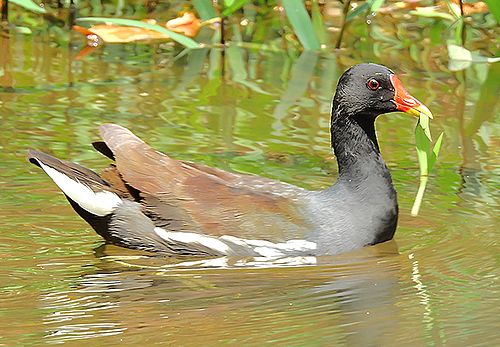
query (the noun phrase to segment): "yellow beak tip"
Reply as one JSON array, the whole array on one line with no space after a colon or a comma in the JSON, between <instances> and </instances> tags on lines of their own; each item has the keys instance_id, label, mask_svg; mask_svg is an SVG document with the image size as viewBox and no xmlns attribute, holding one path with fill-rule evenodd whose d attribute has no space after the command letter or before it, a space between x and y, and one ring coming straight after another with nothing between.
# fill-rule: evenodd
<instances>
[{"instance_id":1,"label":"yellow beak tip","mask_svg":"<svg viewBox=\"0 0 500 347\"><path fill-rule=\"evenodd\" d=\"M415 108L415 110L419 113L419 117L422 114L426 116L431 119L433 119L433 116L431 111L424 105L421 105Z\"/></svg>"}]
</instances>

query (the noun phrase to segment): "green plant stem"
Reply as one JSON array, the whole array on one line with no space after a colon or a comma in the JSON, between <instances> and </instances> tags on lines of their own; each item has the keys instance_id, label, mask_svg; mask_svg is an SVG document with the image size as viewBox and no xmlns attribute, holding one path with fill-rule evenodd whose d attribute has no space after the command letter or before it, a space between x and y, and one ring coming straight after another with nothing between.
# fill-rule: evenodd
<instances>
[{"instance_id":1,"label":"green plant stem","mask_svg":"<svg viewBox=\"0 0 500 347\"><path fill-rule=\"evenodd\" d=\"M461 36L462 46L465 47L466 33L465 25L465 21L463 5L463 0L459 0L460 9L461 15L461 27L462 25L461 32Z\"/></svg>"},{"instance_id":2,"label":"green plant stem","mask_svg":"<svg viewBox=\"0 0 500 347\"><path fill-rule=\"evenodd\" d=\"M225 17L222 17L221 15L220 24L220 42L223 47L225 46Z\"/></svg>"},{"instance_id":3,"label":"green plant stem","mask_svg":"<svg viewBox=\"0 0 500 347\"><path fill-rule=\"evenodd\" d=\"M347 0L344 5L343 14L343 21L339 35L338 39L337 40L335 48L338 49L340 48L344 32L348 22L347 19L347 15L349 11L351 0Z\"/></svg>"},{"instance_id":4,"label":"green plant stem","mask_svg":"<svg viewBox=\"0 0 500 347\"><path fill-rule=\"evenodd\" d=\"M70 30L74 25L75 23L76 13L76 6L73 0L70 1L69 9L68 22Z\"/></svg>"},{"instance_id":5,"label":"green plant stem","mask_svg":"<svg viewBox=\"0 0 500 347\"><path fill-rule=\"evenodd\" d=\"M417 216L423 199L424 194L428 180L428 176L420 176L420 183L419 187L413 206L411 210L411 215L413 216Z\"/></svg>"}]
</instances>

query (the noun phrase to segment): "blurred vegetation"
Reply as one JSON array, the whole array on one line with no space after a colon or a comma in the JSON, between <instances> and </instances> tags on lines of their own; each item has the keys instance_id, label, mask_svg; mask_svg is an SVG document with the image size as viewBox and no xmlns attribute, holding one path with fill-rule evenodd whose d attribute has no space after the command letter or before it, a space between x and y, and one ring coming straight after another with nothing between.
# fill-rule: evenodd
<instances>
[{"instance_id":1,"label":"blurred vegetation","mask_svg":"<svg viewBox=\"0 0 500 347\"><path fill-rule=\"evenodd\" d=\"M423 24L433 24L438 20L448 33L440 38L446 43L465 47L467 41L486 36L493 38L498 32L498 23L500 19L500 1L490 0L484 1L445 0L441 1L423 0L388 1L380 0L353 1L297 0L254 0L195 0L191 2L181 1L127 0L94 0L90 1L56 0L41 2L37 0L3 0L2 19L5 23L9 18L15 31L29 34L34 30L44 30L48 25L60 42L69 40L67 31L62 31L55 28L70 27L75 23L89 24L98 22L121 26L132 26L164 33L181 45L190 49L214 46L218 44L248 46L260 49L283 50L318 50L342 47L342 38L346 29L353 20L363 17L372 36L382 38L385 34L370 25L375 16L389 17L397 22L404 23L410 17L419 17L418 21ZM191 11L202 20L200 30L194 39L166 30L164 22ZM479 61L484 58L479 53L465 58L464 51L450 49L450 58L457 60ZM9 17L8 3L39 14L39 17L18 11ZM393 42L394 45L407 45L409 42ZM144 22L145 19L155 19L156 23Z\"/></svg>"}]
</instances>

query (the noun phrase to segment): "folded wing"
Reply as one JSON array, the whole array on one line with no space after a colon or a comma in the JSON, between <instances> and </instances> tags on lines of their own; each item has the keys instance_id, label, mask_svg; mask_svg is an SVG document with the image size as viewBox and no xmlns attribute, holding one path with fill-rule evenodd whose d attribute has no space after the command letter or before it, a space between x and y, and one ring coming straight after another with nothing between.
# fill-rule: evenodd
<instances>
[{"instance_id":1,"label":"folded wing","mask_svg":"<svg viewBox=\"0 0 500 347\"><path fill-rule=\"evenodd\" d=\"M102 174L104 178L124 194L136 194L135 198L141 202L145 212L158 226L170 231L184 231L205 233L214 236L230 235L240 237L274 240L283 240L293 238L301 238L308 228L307 222L301 217L300 197L306 192L300 188L281 182L254 176L231 173L197 164L176 160L153 149L127 129L114 124L106 124L99 127L105 146L101 143L97 149L115 161L116 169L110 168Z\"/></svg>"}]
</instances>

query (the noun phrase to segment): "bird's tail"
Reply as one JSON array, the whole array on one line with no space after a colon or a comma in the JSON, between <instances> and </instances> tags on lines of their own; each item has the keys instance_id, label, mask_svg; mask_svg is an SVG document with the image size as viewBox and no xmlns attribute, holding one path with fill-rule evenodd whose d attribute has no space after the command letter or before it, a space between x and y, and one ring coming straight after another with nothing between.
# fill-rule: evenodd
<instances>
[{"instance_id":1,"label":"bird's tail","mask_svg":"<svg viewBox=\"0 0 500 347\"><path fill-rule=\"evenodd\" d=\"M123 201L112 189L109 184L96 173L80 165L58 159L45 153L34 150L28 150L28 160L32 163L42 168L45 172L63 192L76 212L94 228L96 232L106 239L110 238L107 232L111 214Z\"/></svg>"}]
</instances>

